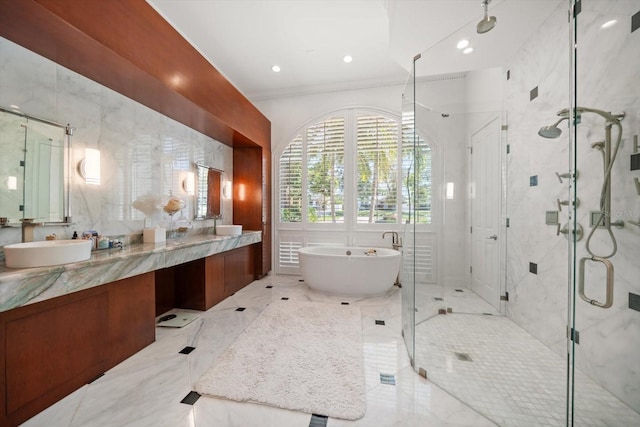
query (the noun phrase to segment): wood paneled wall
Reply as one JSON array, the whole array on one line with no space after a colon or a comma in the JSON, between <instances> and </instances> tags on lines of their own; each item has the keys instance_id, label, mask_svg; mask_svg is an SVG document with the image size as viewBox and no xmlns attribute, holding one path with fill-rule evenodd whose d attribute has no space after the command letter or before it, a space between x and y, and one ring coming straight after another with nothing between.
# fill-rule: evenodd
<instances>
[{"instance_id":1,"label":"wood paneled wall","mask_svg":"<svg viewBox=\"0 0 640 427\"><path fill-rule=\"evenodd\" d=\"M257 145L270 151L270 122L217 70L144 0L0 0L0 35L180 122L228 145Z\"/></svg>"}]
</instances>

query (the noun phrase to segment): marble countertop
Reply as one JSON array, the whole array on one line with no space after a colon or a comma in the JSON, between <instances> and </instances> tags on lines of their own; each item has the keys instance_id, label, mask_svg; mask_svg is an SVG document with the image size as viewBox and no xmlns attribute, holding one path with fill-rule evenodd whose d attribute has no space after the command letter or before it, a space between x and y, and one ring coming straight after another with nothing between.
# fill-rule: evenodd
<instances>
[{"instance_id":1,"label":"marble countertop","mask_svg":"<svg viewBox=\"0 0 640 427\"><path fill-rule=\"evenodd\" d=\"M149 243L132 244L125 248L93 251L90 259L81 262L50 267L18 269L7 268L4 264L0 264L0 312L10 309L138 275L188 262L226 251L261 242L261 231L245 231L239 236L221 236L202 234L170 240L159 244Z\"/></svg>"}]
</instances>

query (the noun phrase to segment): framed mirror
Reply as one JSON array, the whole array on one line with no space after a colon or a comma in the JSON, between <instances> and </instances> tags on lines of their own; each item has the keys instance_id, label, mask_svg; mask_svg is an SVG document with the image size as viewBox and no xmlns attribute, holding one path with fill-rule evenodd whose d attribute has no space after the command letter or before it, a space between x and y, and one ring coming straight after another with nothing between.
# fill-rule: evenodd
<instances>
[{"instance_id":1,"label":"framed mirror","mask_svg":"<svg viewBox=\"0 0 640 427\"><path fill-rule=\"evenodd\" d=\"M222 177L223 171L201 164L196 164L196 198L195 220L202 220L221 216L221 193Z\"/></svg>"},{"instance_id":2,"label":"framed mirror","mask_svg":"<svg viewBox=\"0 0 640 427\"><path fill-rule=\"evenodd\" d=\"M68 131L69 127L29 116L22 113L0 108L0 148L3 154L0 158L0 217L6 218L9 224L18 224L22 218L33 218L36 222L55 223L65 223L68 217L68 180L66 156L69 152L70 138Z\"/></svg>"}]
</instances>

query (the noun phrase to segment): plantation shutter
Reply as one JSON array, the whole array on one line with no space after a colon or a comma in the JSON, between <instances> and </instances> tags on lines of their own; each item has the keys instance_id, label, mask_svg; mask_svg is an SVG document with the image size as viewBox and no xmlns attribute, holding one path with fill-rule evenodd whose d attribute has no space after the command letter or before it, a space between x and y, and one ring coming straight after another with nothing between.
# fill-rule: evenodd
<instances>
[{"instance_id":1,"label":"plantation shutter","mask_svg":"<svg viewBox=\"0 0 640 427\"><path fill-rule=\"evenodd\" d=\"M356 128L357 158L357 198L358 206L357 223L397 223L398 203L402 204L402 199L398 200L398 123L394 120L375 115L364 115L357 117Z\"/></svg>"},{"instance_id":2,"label":"plantation shutter","mask_svg":"<svg viewBox=\"0 0 640 427\"><path fill-rule=\"evenodd\" d=\"M307 201L308 223L331 223L344 222L344 211L343 207L344 191L344 147L345 121L344 117L332 117L309 127L307 131L307 187L308 197Z\"/></svg>"},{"instance_id":3,"label":"plantation shutter","mask_svg":"<svg viewBox=\"0 0 640 427\"><path fill-rule=\"evenodd\" d=\"M403 197L408 203L407 209L403 209L411 223L426 224L431 224L431 208L432 196L431 182L432 162L431 149L428 143L418 134L414 132L414 116L412 112L404 112L402 118L402 191ZM416 194L414 194L414 178L416 182Z\"/></svg>"},{"instance_id":4,"label":"plantation shutter","mask_svg":"<svg viewBox=\"0 0 640 427\"><path fill-rule=\"evenodd\" d=\"M280 222L287 223L302 222L302 135L298 135L289 145L280 158L279 165L279 208Z\"/></svg>"}]
</instances>

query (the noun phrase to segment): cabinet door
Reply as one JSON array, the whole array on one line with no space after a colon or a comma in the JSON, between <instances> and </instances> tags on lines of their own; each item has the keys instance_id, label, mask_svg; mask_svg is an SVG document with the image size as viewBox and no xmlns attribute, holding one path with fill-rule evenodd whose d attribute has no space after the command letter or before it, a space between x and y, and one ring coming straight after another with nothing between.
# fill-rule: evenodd
<instances>
[{"instance_id":1,"label":"cabinet door","mask_svg":"<svg viewBox=\"0 0 640 427\"><path fill-rule=\"evenodd\" d=\"M256 249L259 244L239 248L229 252L224 255L224 274L225 294L228 296L243 288L254 280L255 262Z\"/></svg>"},{"instance_id":2,"label":"cabinet door","mask_svg":"<svg viewBox=\"0 0 640 427\"><path fill-rule=\"evenodd\" d=\"M225 258L223 254L219 254L210 256L205 259L205 301L206 303L205 310L210 308L222 301L226 297L225 292L224 279L225 281Z\"/></svg>"},{"instance_id":3,"label":"cabinet door","mask_svg":"<svg viewBox=\"0 0 640 427\"><path fill-rule=\"evenodd\" d=\"M110 340L109 353L111 357L110 365L114 366L153 342L155 338L155 298L154 273L150 272L145 274L121 280L109 284L109 320Z\"/></svg>"},{"instance_id":4,"label":"cabinet door","mask_svg":"<svg viewBox=\"0 0 640 427\"><path fill-rule=\"evenodd\" d=\"M0 425L17 425L91 381L110 368L155 341L154 273L152 272L97 287L13 309L0 314L0 385Z\"/></svg>"},{"instance_id":5,"label":"cabinet door","mask_svg":"<svg viewBox=\"0 0 640 427\"><path fill-rule=\"evenodd\" d=\"M11 418L24 419L25 414L34 414L45 408L107 370L109 358L109 329L108 325L109 309L109 298L105 288L103 292L86 295L60 298L42 303L41 311L34 311L28 305L25 310L16 311L16 316L8 320L5 325L6 402L5 415Z\"/></svg>"}]
</instances>

